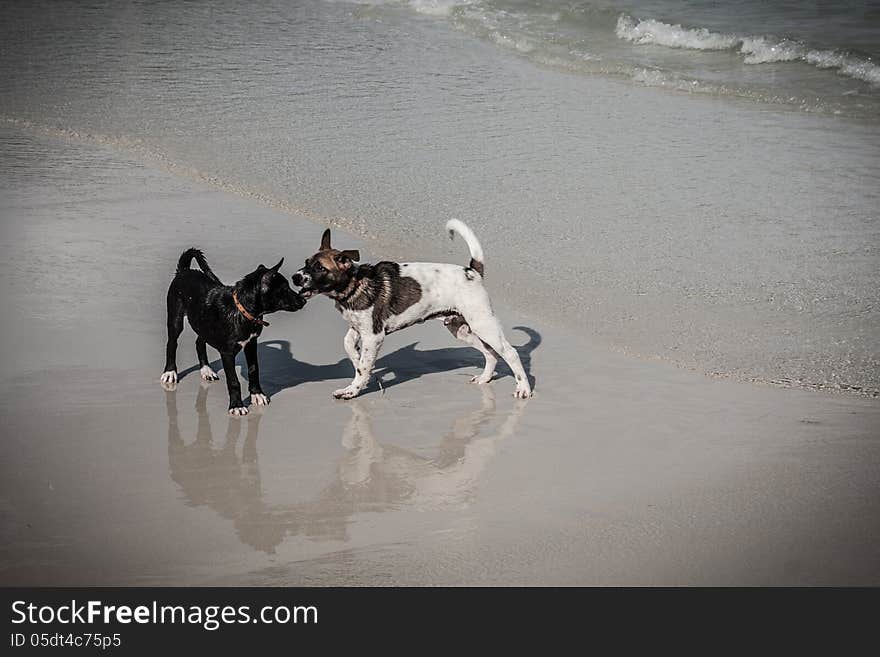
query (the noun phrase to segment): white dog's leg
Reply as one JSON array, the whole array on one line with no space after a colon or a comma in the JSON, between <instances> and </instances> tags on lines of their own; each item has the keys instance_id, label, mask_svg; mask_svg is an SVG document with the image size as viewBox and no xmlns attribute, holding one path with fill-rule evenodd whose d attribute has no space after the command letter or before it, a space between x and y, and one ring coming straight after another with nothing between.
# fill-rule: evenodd
<instances>
[{"instance_id":1,"label":"white dog's leg","mask_svg":"<svg viewBox=\"0 0 880 657\"><path fill-rule=\"evenodd\" d=\"M334 391L333 396L339 399L350 399L358 395L368 383L380 349L384 341L384 334L361 334L360 360L356 365L356 375L348 387Z\"/></svg>"},{"instance_id":2,"label":"white dog's leg","mask_svg":"<svg viewBox=\"0 0 880 657\"><path fill-rule=\"evenodd\" d=\"M360 358L360 354L358 350L358 345L359 333L351 326L344 337L344 348L354 367L357 369Z\"/></svg>"},{"instance_id":3,"label":"white dog's leg","mask_svg":"<svg viewBox=\"0 0 880 657\"><path fill-rule=\"evenodd\" d=\"M484 384L490 382L494 374L498 356L496 352L471 331L470 327L463 322L454 334L457 339L479 350L485 358L485 363L483 372L479 375L472 377L471 383Z\"/></svg>"},{"instance_id":4,"label":"white dog's leg","mask_svg":"<svg viewBox=\"0 0 880 657\"><path fill-rule=\"evenodd\" d=\"M527 398L533 395L526 375L517 352L508 342L496 317L488 308L475 312L470 312L463 316L474 334L498 353L507 363L513 372L516 382L514 396L518 398Z\"/></svg>"}]
</instances>

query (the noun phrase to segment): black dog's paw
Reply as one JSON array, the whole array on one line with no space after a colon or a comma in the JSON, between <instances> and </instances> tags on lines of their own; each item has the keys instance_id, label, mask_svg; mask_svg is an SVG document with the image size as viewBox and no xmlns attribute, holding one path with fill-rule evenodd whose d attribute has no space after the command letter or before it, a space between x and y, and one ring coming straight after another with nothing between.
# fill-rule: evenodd
<instances>
[{"instance_id":1,"label":"black dog's paw","mask_svg":"<svg viewBox=\"0 0 880 657\"><path fill-rule=\"evenodd\" d=\"M168 391L172 391L176 390L177 385L178 381L178 377L177 372L173 370L165 371L160 378L160 383L163 388Z\"/></svg>"},{"instance_id":2,"label":"black dog's paw","mask_svg":"<svg viewBox=\"0 0 880 657\"><path fill-rule=\"evenodd\" d=\"M260 406L265 406L269 404L270 400L268 396L262 393L251 393L251 403Z\"/></svg>"},{"instance_id":3,"label":"black dog's paw","mask_svg":"<svg viewBox=\"0 0 880 657\"><path fill-rule=\"evenodd\" d=\"M200 375L203 380L209 382L216 381L220 379L216 372L207 365L200 368Z\"/></svg>"},{"instance_id":4,"label":"black dog's paw","mask_svg":"<svg viewBox=\"0 0 880 657\"><path fill-rule=\"evenodd\" d=\"M247 415L249 411L246 407L242 406L238 406L234 407L229 407L228 414L232 416L242 416Z\"/></svg>"}]
</instances>

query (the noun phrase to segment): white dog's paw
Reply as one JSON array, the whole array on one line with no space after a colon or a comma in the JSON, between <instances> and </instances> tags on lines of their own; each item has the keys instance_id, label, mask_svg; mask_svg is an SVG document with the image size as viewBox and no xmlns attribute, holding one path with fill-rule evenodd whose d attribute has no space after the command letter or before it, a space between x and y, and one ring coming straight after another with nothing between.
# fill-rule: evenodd
<instances>
[{"instance_id":1,"label":"white dog's paw","mask_svg":"<svg viewBox=\"0 0 880 657\"><path fill-rule=\"evenodd\" d=\"M476 375L471 378L469 382L471 383L480 385L488 383L492 380L493 375L485 376L481 374L480 375Z\"/></svg>"},{"instance_id":2,"label":"white dog's paw","mask_svg":"<svg viewBox=\"0 0 880 657\"><path fill-rule=\"evenodd\" d=\"M354 398L359 393L358 389L350 385L344 388L335 390L332 395L337 399L345 399L345 400Z\"/></svg>"},{"instance_id":3,"label":"white dog's paw","mask_svg":"<svg viewBox=\"0 0 880 657\"><path fill-rule=\"evenodd\" d=\"M238 407L233 407L228 410L228 414L232 416L243 416L248 414L248 409L242 405Z\"/></svg>"},{"instance_id":4,"label":"white dog's paw","mask_svg":"<svg viewBox=\"0 0 880 657\"><path fill-rule=\"evenodd\" d=\"M268 396L264 394L258 393L251 393L251 402L256 405L265 406L269 404L270 400Z\"/></svg>"},{"instance_id":5,"label":"white dog's paw","mask_svg":"<svg viewBox=\"0 0 880 657\"><path fill-rule=\"evenodd\" d=\"M178 381L177 372L173 370L171 370L163 373L160 378L160 384L165 390L172 391L176 389Z\"/></svg>"},{"instance_id":6,"label":"white dog's paw","mask_svg":"<svg viewBox=\"0 0 880 657\"><path fill-rule=\"evenodd\" d=\"M219 375L207 365L200 368L200 375L202 380L211 382L219 380Z\"/></svg>"},{"instance_id":7,"label":"white dog's paw","mask_svg":"<svg viewBox=\"0 0 880 657\"><path fill-rule=\"evenodd\" d=\"M533 394L530 388L527 384L518 384L513 394L514 398L525 399L530 398Z\"/></svg>"}]
</instances>

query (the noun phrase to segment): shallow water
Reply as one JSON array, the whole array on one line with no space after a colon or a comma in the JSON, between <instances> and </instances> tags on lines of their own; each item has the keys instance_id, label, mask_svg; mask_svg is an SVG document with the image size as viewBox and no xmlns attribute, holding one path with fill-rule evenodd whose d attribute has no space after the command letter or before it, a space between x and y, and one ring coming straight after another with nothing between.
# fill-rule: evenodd
<instances>
[{"instance_id":1,"label":"shallow water","mask_svg":"<svg viewBox=\"0 0 880 657\"><path fill-rule=\"evenodd\" d=\"M804 111L851 115L878 118L880 95L880 3L856 1L769 2L742 0L721 3L702 0L620 0L571 2L558 0L411 0L373 3L366 0L352 0L359 4L386 8L403 5L413 11L442 20L463 31L543 65L585 74L605 74L645 84L695 93L734 96L795 107Z\"/></svg>"},{"instance_id":2,"label":"shallow water","mask_svg":"<svg viewBox=\"0 0 880 657\"><path fill-rule=\"evenodd\" d=\"M869 82L800 61L750 65L734 49L703 51L634 43L615 34L619 14L723 34L755 35L757 23L821 50L845 47L869 57L870 25L841 31L813 29L815 19L732 11L721 17L699 3L611 5L602 62L628 57L647 70L682 77L684 64L718 74L729 87L736 74L790 84L801 72L822 87L822 103L850 103L843 116L805 112L800 104L758 102L750 94L696 93L647 88L634 77L558 65L469 28L473 12L490 12L544 33L533 3L390 3L378 5L310 0L246 6L237 3L24 3L4 6L0 40L0 113L5 119L2 154L5 192L14 194L24 132L102 146L173 173L348 229L370 240L382 258L467 260L460 243L448 244L440 227L452 215L472 224L487 251L487 271L499 296L515 307L532 309L618 349L724 376L880 391L878 175L880 135L871 109L877 93ZM204 234L223 235L230 219L219 215L203 226ZM310 248L291 242L288 257L304 257ZM839 85L851 85L856 94L836 94ZM783 22L794 29L787 35L774 28ZM594 28L574 21L567 30ZM6 213L2 230L16 217Z\"/></svg>"}]
</instances>

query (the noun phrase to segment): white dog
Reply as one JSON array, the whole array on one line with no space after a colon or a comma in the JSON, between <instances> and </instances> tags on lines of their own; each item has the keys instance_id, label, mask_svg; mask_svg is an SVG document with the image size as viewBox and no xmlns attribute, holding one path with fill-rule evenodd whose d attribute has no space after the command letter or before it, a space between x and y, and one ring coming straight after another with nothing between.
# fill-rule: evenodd
<instances>
[{"instance_id":1,"label":"white dog","mask_svg":"<svg viewBox=\"0 0 880 657\"><path fill-rule=\"evenodd\" d=\"M482 385L492 379L499 354L510 366L516 381L514 397L529 398L532 392L518 354L506 339L491 307L487 291L483 285L484 260L482 247L470 228L455 218L445 225L451 239L456 232L466 241L472 259L467 267L440 263L398 263L356 264L360 253L355 250L338 250L331 247L330 230L324 231L320 248L292 278L294 284L301 287L300 293L306 298L315 294L324 294L332 299L351 327L344 338L344 347L356 370L355 378L348 386L333 393L336 398L350 399L358 395L366 386L386 334L432 319L441 318L454 337L482 351L486 361L483 372L471 380Z\"/></svg>"}]
</instances>

